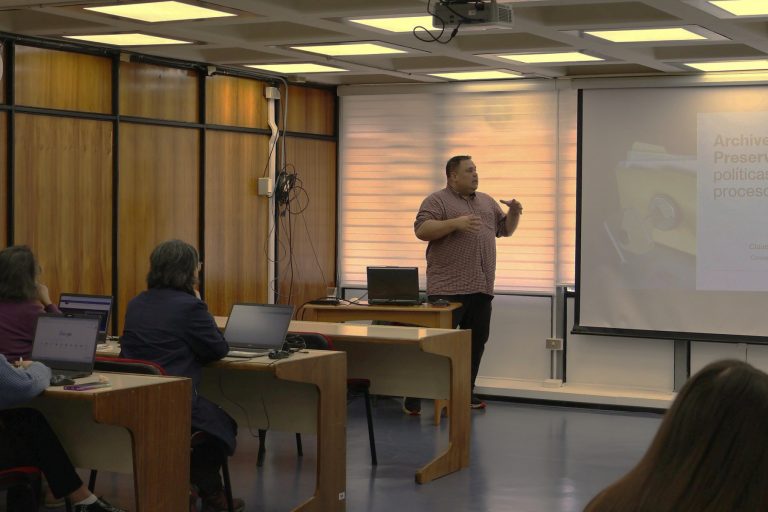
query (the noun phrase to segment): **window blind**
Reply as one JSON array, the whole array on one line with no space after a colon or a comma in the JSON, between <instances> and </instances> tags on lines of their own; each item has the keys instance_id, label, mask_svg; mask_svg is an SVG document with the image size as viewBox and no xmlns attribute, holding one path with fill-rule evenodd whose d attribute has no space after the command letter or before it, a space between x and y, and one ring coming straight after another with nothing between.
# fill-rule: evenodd
<instances>
[{"instance_id":1,"label":"window blind","mask_svg":"<svg viewBox=\"0 0 768 512\"><path fill-rule=\"evenodd\" d=\"M547 90L459 92L444 88L433 92L342 96L341 117L339 225L339 247L340 280L342 286L366 286L366 265L418 266L423 288L426 276L425 250L428 244L414 237L413 223L420 204L427 195L445 186L445 163L451 155L470 154L478 168L480 182L479 189L497 199L518 199L524 206L524 214L517 232L510 238L497 239L496 291L551 292L556 283L573 279L575 212L575 135L576 123L575 92ZM567 108L560 110L560 101L565 101Z\"/></svg>"}]
</instances>

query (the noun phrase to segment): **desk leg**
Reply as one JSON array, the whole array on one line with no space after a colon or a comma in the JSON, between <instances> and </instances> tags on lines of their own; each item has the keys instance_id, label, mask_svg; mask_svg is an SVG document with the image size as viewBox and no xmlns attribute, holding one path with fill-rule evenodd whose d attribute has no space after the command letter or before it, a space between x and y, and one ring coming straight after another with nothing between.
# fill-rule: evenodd
<instances>
[{"instance_id":1,"label":"desk leg","mask_svg":"<svg viewBox=\"0 0 768 512\"><path fill-rule=\"evenodd\" d=\"M315 495L294 510L304 512L344 512L346 508L346 354L339 352L343 357L323 358L313 359L311 367L307 364L310 360L304 360L301 365L284 363L275 367L276 378L284 380L313 384L318 388L317 467Z\"/></svg>"},{"instance_id":2,"label":"desk leg","mask_svg":"<svg viewBox=\"0 0 768 512\"><path fill-rule=\"evenodd\" d=\"M191 380L164 383L163 385L138 387L116 395L106 393L98 395L94 401L94 419L99 423L123 426L129 430L133 443L134 488L137 512L180 511L189 508L189 469L191 422Z\"/></svg>"},{"instance_id":3,"label":"desk leg","mask_svg":"<svg viewBox=\"0 0 768 512\"><path fill-rule=\"evenodd\" d=\"M416 472L416 482L422 484L469 466L470 432L470 364L471 355L470 348L471 344L470 331L456 330L450 340L443 338L436 342L429 338L424 340L421 347L424 352L442 355L449 358L451 363L449 431L449 444L447 450L432 461Z\"/></svg>"}]
</instances>

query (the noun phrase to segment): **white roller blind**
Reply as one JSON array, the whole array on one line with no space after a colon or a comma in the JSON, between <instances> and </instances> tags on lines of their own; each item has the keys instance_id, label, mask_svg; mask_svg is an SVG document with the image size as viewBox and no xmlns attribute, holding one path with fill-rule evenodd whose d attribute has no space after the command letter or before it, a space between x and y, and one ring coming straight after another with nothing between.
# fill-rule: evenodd
<instances>
[{"instance_id":1,"label":"white roller blind","mask_svg":"<svg viewBox=\"0 0 768 512\"><path fill-rule=\"evenodd\" d=\"M340 273L342 286L366 285L365 267L371 265L418 266L424 287L426 243L414 237L413 223L420 204L427 195L445 186L445 161L454 154L470 154L477 166L480 178L480 190L498 199L516 198L523 203L525 211L519 228L513 237L497 239L496 290L550 292L558 281L572 279L574 219L561 218L574 215L575 165L565 165L570 157L575 161L575 92L559 93L553 90L511 92L507 91L467 93L442 89L435 92L344 96L341 101L340 188ZM574 104L569 115L560 116L558 94L572 95ZM561 183L572 189L570 200L560 194ZM558 266L560 259L570 266L570 272ZM566 135L562 130L572 125L574 133Z\"/></svg>"}]
</instances>

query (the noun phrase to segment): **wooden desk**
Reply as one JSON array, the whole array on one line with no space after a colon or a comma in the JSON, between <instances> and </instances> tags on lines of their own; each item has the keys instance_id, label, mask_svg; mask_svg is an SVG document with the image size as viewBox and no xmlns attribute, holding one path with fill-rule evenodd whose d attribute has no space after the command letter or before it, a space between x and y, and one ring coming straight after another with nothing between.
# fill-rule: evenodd
<instances>
[{"instance_id":1,"label":"wooden desk","mask_svg":"<svg viewBox=\"0 0 768 512\"><path fill-rule=\"evenodd\" d=\"M300 314L301 320L327 322L342 322L366 320L374 320L394 322L434 328L453 329L452 312L462 306L460 303L451 303L447 306L438 307L427 304L413 306L371 305L364 303L358 304L321 305L305 304ZM434 403L434 424L439 426L442 416L442 410L449 410L449 401L445 400L446 397L438 397Z\"/></svg>"},{"instance_id":2,"label":"wooden desk","mask_svg":"<svg viewBox=\"0 0 768 512\"><path fill-rule=\"evenodd\" d=\"M69 391L51 387L28 404L43 412L64 445L75 467L134 474L135 509L139 512L176 511L186 510L189 506L189 448L191 425L191 380L184 378L148 376L111 373L102 373L112 383L111 387L85 391ZM99 380L95 375L77 381L88 382Z\"/></svg>"},{"instance_id":3,"label":"wooden desk","mask_svg":"<svg viewBox=\"0 0 768 512\"><path fill-rule=\"evenodd\" d=\"M453 311L462 305L457 302L444 307L438 307L427 304L411 306L371 305L364 303L350 305L318 305L308 304L304 305L300 314L301 320L327 322L341 322L361 320L376 320L402 323L425 327L451 329L453 325L452 320Z\"/></svg>"},{"instance_id":4,"label":"wooden desk","mask_svg":"<svg viewBox=\"0 0 768 512\"><path fill-rule=\"evenodd\" d=\"M343 512L346 506L346 353L340 352L311 350L294 354L289 359L273 360L263 357L252 359L228 358L204 367L201 394L218 404L237 420L241 428L279 430L290 432L312 433L317 435L317 481L314 495L293 510L311 512Z\"/></svg>"},{"instance_id":5,"label":"wooden desk","mask_svg":"<svg viewBox=\"0 0 768 512\"><path fill-rule=\"evenodd\" d=\"M449 398L455 406L449 418L449 442L446 450L416 472L416 481L422 484L469 466L470 428L470 331L464 330L342 324L319 322L294 321L289 328L294 332L315 332L329 336L333 341L335 349L346 351L349 376L363 376L371 380L371 393L398 396L409 396L425 398Z\"/></svg>"}]
</instances>

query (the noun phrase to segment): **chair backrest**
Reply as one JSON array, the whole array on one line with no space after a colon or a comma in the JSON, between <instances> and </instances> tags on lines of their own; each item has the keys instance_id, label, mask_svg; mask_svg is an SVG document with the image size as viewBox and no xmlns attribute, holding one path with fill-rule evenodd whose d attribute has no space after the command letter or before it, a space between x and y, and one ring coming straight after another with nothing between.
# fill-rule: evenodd
<instances>
[{"instance_id":1,"label":"chair backrest","mask_svg":"<svg viewBox=\"0 0 768 512\"><path fill-rule=\"evenodd\" d=\"M320 350L334 350L332 340L328 337L320 333L300 332L292 332L291 334L300 336L304 341L306 348Z\"/></svg>"},{"instance_id":2,"label":"chair backrest","mask_svg":"<svg viewBox=\"0 0 768 512\"><path fill-rule=\"evenodd\" d=\"M95 363L94 369L98 371L105 371L151 375L165 375L164 369L159 365L151 361L123 358L97 357Z\"/></svg>"}]
</instances>

